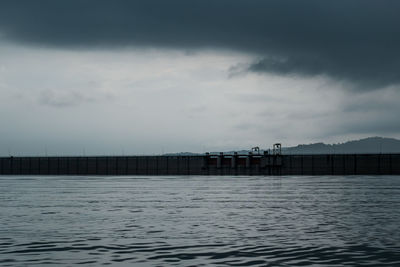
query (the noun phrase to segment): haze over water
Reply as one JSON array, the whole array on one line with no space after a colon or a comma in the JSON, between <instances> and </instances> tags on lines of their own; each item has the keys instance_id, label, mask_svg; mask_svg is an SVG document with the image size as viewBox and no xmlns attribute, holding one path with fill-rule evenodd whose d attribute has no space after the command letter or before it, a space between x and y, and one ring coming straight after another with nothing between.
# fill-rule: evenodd
<instances>
[{"instance_id":1,"label":"haze over water","mask_svg":"<svg viewBox=\"0 0 400 267\"><path fill-rule=\"evenodd\" d=\"M80 177L0 176L0 264L4 266L20 266L47 265L68 266L76 264L91 266L107 265L164 266L170 265L189 266L225 265L234 266L327 266L359 265L380 266L391 266L400 265L400 176L266 177Z\"/></svg>"}]
</instances>

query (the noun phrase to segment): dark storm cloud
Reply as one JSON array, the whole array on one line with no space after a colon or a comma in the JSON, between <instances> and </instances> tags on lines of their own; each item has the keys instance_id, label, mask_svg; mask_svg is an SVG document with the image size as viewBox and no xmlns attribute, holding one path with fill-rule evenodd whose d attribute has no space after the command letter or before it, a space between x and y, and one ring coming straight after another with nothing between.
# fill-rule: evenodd
<instances>
[{"instance_id":1,"label":"dark storm cloud","mask_svg":"<svg viewBox=\"0 0 400 267\"><path fill-rule=\"evenodd\" d=\"M376 135L392 135L400 133L400 127L399 120L397 116L393 114L384 114L387 115L382 117L376 118L370 118L366 119L361 115L358 120L349 120L339 121L336 123L334 128L327 127L327 129L318 133L319 137L323 138L327 136L337 135L356 134L366 134L371 136Z\"/></svg>"},{"instance_id":2,"label":"dark storm cloud","mask_svg":"<svg viewBox=\"0 0 400 267\"><path fill-rule=\"evenodd\" d=\"M299 1L278 0L274 1L260 0L150 0L143 1L123 0L106 1L102 0L25 0L3 0L0 4L0 31L4 38L28 44L62 47L111 47L140 46L168 47L189 49L208 48L234 49L259 56L260 60L249 67L249 71L287 75L313 76L322 75L353 83L357 89L375 89L400 83L400 17L398 13L400 9L400 0L342 0L332 1L310 0Z\"/></svg>"}]
</instances>

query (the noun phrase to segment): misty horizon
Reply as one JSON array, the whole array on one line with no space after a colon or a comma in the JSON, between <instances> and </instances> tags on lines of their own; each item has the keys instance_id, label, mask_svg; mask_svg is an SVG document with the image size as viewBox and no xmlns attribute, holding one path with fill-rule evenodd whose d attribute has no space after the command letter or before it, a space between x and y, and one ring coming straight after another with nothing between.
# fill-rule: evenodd
<instances>
[{"instance_id":1,"label":"misty horizon","mask_svg":"<svg viewBox=\"0 0 400 267\"><path fill-rule=\"evenodd\" d=\"M372 153L376 154L383 153L400 153L400 140L394 138L374 137L363 138L365 139L354 140L350 140L343 142L328 144L320 142L305 144L298 144L294 146L286 146L282 143L282 154L290 155L297 154L367 154ZM203 155L207 153L216 154L224 153L229 154L236 152L240 154L245 154L252 152L252 148L247 148L229 149L222 151L173 151L171 152L161 149L160 153L147 153L149 152L127 154L123 148L114 154L92 154L84 148L75 154L51 153L51 149L45 147L41 154L23 154L25 153L17 154L12 153L12 150L8 150L6 154L0 154L0 157L11 157L38 156L42 157L63 156L81 156L85 157L96 156L146 156L165 155L169 156L178 155ZM273 153L273 144L270 145L258 146L260 153L264 153L265 150L269 153Z\"/></svg>"}]
</instances>

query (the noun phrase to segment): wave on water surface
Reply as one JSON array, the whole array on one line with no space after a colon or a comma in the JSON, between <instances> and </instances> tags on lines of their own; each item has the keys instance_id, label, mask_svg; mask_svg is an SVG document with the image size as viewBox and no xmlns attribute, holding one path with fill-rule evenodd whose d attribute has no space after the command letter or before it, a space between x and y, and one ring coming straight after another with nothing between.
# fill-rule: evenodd
<instances>
[{"instance_id":1,"label":"wave on water surface","mask_svg":"<svg viewBox=\"0 0 400 267\"><path fill-rule=\"evenodd\" d=\"M30 179L23 177L0 177L0 266L28 266L55 265L59 266L82 265L94 266L107 265L164 266L168 265L189 266L206 266L210 265L231 266L355 266L400 266L400 235L398 230L400 219L400 177L393 176L379 177L369 176L339 177L187 177L92 177L87 179L80 177L38 177Z\"/></svg>"}]
</instances>

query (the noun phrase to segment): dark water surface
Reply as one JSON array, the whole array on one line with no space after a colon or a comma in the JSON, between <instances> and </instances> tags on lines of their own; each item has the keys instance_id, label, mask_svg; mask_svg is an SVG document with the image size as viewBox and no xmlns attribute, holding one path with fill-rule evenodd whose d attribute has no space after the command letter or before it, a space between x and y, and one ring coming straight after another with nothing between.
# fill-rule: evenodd
<instances>
[{"instance_id":1,"label":"dark water surface","mask_svg":"<svg viewBox=\"0 0 400 267\"><path fill-rule=\"evenodd\" d=\"M68 266L78 264L93 266L105 265L140 266L202 266L216 265L243 266L340 266L345 265L400 266L400 176L310 177L106 177L80 177L0 176L0 266L21 266L46 265Z\"/></svg>"}]
</instances>

